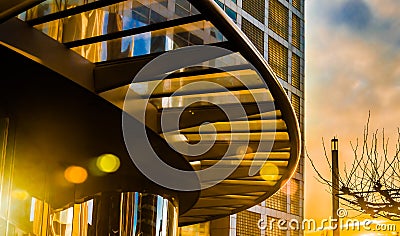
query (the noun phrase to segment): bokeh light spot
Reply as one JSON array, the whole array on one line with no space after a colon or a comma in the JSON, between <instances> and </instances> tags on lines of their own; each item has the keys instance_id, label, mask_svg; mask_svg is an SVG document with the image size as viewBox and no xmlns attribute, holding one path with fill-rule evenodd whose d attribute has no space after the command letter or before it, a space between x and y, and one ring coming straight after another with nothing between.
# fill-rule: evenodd
<instances>
[{"instance_id":1,"label":"bokeh light spot","mask_svg":"<svg viewBox=\"0 0 400 236\"><path fill-rule=\"evenodd\" d=\"M274 185L280 178L279 172L279 168L275 165L267 162L267 163L264 164L260 171L260 176L271 185Z\"/></svg>"},{"instance_id":2,"label":"bokeh light spot","mask_svg":"<svg viewBox=\"0 0 400 236\"><path fill-rule=\"evenodd\" d=\"M88 174L85 168L78 166L69 166L64 172L64 176L67 181L71 183L78 184L80 184L86 181Z\"/></svg>"},{"instance_id":3,"label":"bokeh light spot","mask_svg":"<svg viewBox=\"0 0 400 236\"><path fill-rule=\"evenodd\" d=\"M96 164L99 169L104 172L108 173L112 173L118 170L120 166L120 161L118 157L112 154L103 154L97 158Z\"/></svg>"}]
</instances>

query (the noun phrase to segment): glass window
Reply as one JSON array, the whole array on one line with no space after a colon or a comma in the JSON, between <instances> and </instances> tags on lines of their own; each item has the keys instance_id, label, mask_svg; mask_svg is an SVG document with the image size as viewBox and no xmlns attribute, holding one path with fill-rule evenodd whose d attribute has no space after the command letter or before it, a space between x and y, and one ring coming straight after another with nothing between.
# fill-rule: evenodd
<instances>
[{"instance_id":1,"label":"glass window","mask_svg":"<svg viewBox=\"0 0 400 236\"><path fill-rule=\"evenodd\" d=\"M175 11L176 15L180 16L181 17L189 16L194 14L198 14L199 13L197 9L196 9L186 0L176 0L175 7Z\"/></svg>"},{"instance_id":2,"label":"glass window","mask_svg":"<svg viewBox=\"0 0 400 236\"><path fill-rule=\"evenodd\" d=\"M40 3L19 16L20 20L30 20L48 15L77 7L79 7L86 4L98 1L99 0L77 0L73 1L63 0L48 0Z\"/></svg>"},{"instance_id":3,"label":"glass window","mask_svg":"<svg viewBox=\"0 0 400 236\"><path fill-rule=\"evenodd\" d=\"M74 15L33 26L37 29L47 34L60 42L66 43L70 42L117 32L141 27L166 21L195 14L196 10L185 0L181 0L177 2L175 15L173 17L164 6L159 4L156 0L144 1L145 5L135 0L128 0L97 9L88 11Z\"/></svg>"},{"instance_id":4,"label":"glass window","mask_svg":"<svg viewBox=\"0 0 400 236\"><path fill-rule=\"evenodd\" d=\"M124 37L90 44L72 48L75 51L92 62L97 62L144 55L152 53L166 51L185 46L203 44L211 44L225 41L225 39L219 31L208 21L201 21L168 28Z\"/></svg>"},{"instance_id":5,"label":"glass window","mask_svg":"<svg viewBox=\"0 0 400 236\"><path fill-rule=\"evenodd\" d=\"M229 7L225 7L225 11L230 18L236 23L237 21L237 13L230 8Z\"/></svg>"},{"instance_id":6,"label":"glass window","mask_svg":"<svg viewBox=\"0 0 400 236\"><path fill-rule=\"evenodd\" d=\"M217 0L215 0L216 3L223 9L224 9L224 5L221 1Z\"/></svg>"}]
</instances>

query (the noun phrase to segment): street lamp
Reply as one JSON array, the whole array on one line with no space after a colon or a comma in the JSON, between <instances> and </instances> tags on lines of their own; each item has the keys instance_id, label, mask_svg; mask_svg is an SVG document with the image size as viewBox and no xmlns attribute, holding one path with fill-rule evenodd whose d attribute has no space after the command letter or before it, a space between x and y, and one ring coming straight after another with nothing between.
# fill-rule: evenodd
<instances>
[{"instance_id":1,"label":"street lamp","mask_svg":"<svg viewBox=\"0 0 400 236\"><path fill-rule=\"evenodd\" d=\"M332 216L335 221L334 225L333 236L340 236L340 228L338 212L339 206L339 200L338 196L339 192L339 177L338 156L338 140L335 136L331 141L332 163Z\"/></svg>"}]
</instances>

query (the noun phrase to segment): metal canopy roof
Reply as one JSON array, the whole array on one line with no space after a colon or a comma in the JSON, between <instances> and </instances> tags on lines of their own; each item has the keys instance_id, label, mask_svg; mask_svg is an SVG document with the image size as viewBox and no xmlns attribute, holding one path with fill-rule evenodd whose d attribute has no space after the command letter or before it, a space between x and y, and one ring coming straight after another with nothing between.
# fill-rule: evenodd
<instances>
[{"instance_id":1,"label":"metal canopy roof","mask_svg":"<svg viewBox=\"0 0 400 236\"><path fill-rule=\"evenodd\" d=\"M200 197L192 209L180 216L180 225L192 224L222 217L241 211L261 202L270 196L286 183L294 172L299 159L300 147L299 127L294 112L286 95L272 71L263 57L249 40L212 0L176 0L174 7L165 0L94 0L90 1L46 1L19 15L19 18L76 52L94 65L94 92L124 110L125 95L129 88L137 94L139 100L141 95L149 98L150 120L145 121L147 126L164 138L178 134L180 140L191 144L204 143L213 143L212 148L205 153L197 156L184 155L196 170L203 170L218 163L227 168L238 164L237 169L226 179L214 186L202 190ZM207 67L188 67L165 74L163 79L153 78L143 81L131 83L136 74L144 65L163 53L192 45L213 45L229 49L244 60L218 69ZM186 107L180 118L179 129L165 132L160 128L160 115L172 113ZM211 82L224 87L227 91L205 86L190 90L178 91L181 87L194 82ZM223 113L233 111L239 104L245 112L245 116L230 119ZM149 87L152 83L158 83L154 91L144 91L137 89ZM248 172L252 165L260 170L253 175ZM226 153L229 146L234 147L235 152ZM207 98L209 102L195 102ZM263 150L262 146L271 147Z\"/></svg>"}]
</instances>

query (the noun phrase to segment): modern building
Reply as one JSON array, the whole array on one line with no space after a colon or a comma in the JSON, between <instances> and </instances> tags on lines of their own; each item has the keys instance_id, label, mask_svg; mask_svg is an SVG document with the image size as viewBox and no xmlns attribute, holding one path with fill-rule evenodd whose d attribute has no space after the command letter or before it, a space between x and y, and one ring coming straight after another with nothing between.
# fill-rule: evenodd
<instances>
[{"instance_id":1,"label":"modern building","mask_svg":"<svg viewBox=\"0 0 400 236\"><path fill-rule=\"evenodd\" d=\"M299 121L304 144L304 0L214 0L241 29L257 48L272 68L289 97ZM209 223L203 226L197 225L192 227L201 229L205 228L205 234L192 234L196 235L207 235L211 232L219 232L215 235L242 235L302 235L301 227L297 230L282 231L275 227L271 229L267 226L265 230L261 230L256 226L261 218L265 220L263 228L273 220L285 219L289 222L292 218L302 223L304 208L304 180L303 176L304 170L304 153L302 153L299 166L291 181L279 191L264 202L247 210L218 221ZM187 227L181 235L193 235L189 232L197 231Z\"/></svg>"},{"instance_id":2,"label":"modern building","mask_svg":"<svg viewBox=\"0 0 400 236\"><path fill-rule=\"evenodd\" d=\"M266 208L266 198L271 209L276 204L301 218L301 206L301 184L301 160L301 101L304 47L300 36L297 52L293 42L297 42L290 29L285 43L278 32L270 38L267 28L262 29L268 39L259 44L259 24L245 11L224 2L224 10L211 0L20 0L0 3L0 51L2 75L0 81L0 235L178 235L178 226L196 225L191 232L222 235L227 231L233 235L255 235L258 218L263 211L275 217L290 217L290 215ZM283 195L282 187L300 194ZM164 170L157 169L159 163L152 157L162 160ZM273 47L277 50L267 50L269 66L263 49ZM285 6L295 10L288 2ZM293 65L298 62L298 71ZM242 26L243 32L234 22Z\"/></svg>"},{"instance_id":3,"label":"modern building","mask_svg":"<svg viewBox=\"0 0 400 236\"><path fill-rule=\"evenodd\" d=\"M267 61L277 76L291 101L300 125L302 136L304 142L304 30L304 0L214 0L241 29L257 48ZM299 165L291 181L279 191L264 202L245 211L216 222L208 223L204 226L192 226L196 228L218 228L218 235L232 236L237 235L243 236L264 235L302 235L302 230L288 231L281 231L274 227L272 231L268 228L260 231L256 224L260 218L264 218L266 225L270 225L271 220L283 219L288 221L292 219L302 223L304 207L304 153L302 153ZM196 231L188 228L183 230L190 232ZM209 235L205 233L192 235ZM183 235L191 235L189 232Z\"/></svg>"}]
</instances>

